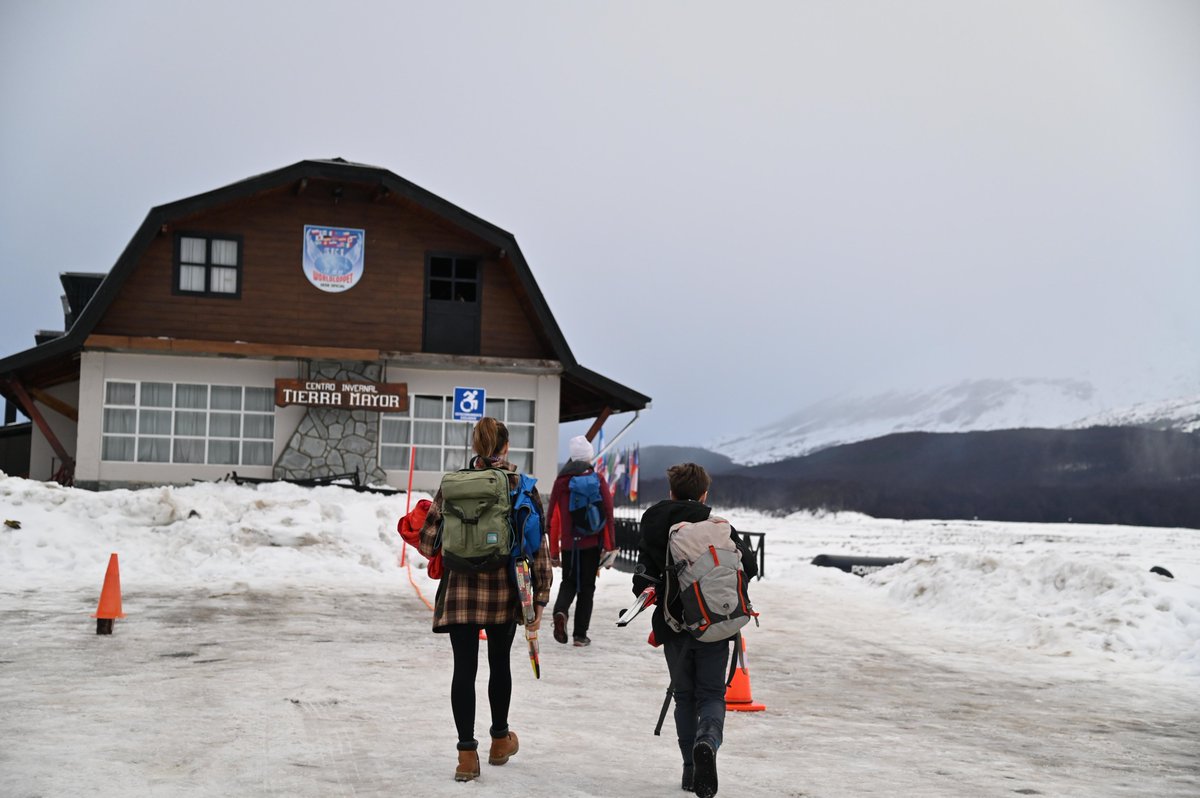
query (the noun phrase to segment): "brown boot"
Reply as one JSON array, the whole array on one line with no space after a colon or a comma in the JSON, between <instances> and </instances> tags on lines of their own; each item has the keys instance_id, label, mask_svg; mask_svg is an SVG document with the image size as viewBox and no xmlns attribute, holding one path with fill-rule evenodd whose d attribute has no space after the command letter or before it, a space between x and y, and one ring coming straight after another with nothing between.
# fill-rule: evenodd
<instances>
[{"instance_id":1,"label":"brown boot","mask_svg":"<svg viewBox=\"0 0 1200 798\"><path fill-rule=\"evenodd\" d=\"M463 782L473 780L479 777L480 773L480 764L477 750L460 750L458 753L458 764L455 773L455 781Z\"/></svg>"},{"instance_id":2,"label":"brown boot","mask_svg":"<svg viewBox=\"0 0 1200 798\"><path fill-rule=\"evenodd\" d=\"M518 752L519 748L519 742L516 734L510 731L505 737L492 739L488 760L490 765L503 765L508 761L510 757Z\"/></svg>"}]
</instances>

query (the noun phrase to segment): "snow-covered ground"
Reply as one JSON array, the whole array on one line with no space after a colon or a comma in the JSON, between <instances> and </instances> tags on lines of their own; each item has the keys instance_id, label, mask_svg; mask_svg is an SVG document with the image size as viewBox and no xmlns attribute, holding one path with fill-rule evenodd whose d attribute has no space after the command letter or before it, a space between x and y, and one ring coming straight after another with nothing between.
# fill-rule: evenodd
<instances>
[{"instance_id":1,"label":"snow-covered ground","mask_svg":"<svg viewBox=\"0 0 1200 798\"><path fill-rule=\"evenodd\" d=\"M248 488L226 484L92 493L0 476L0 519L20 522L20 529L0 525L0 796L73 796L665 796L681 794L670 719L661 738L651 734L668 680L660 652L645 645L646 619L618 630L615 613L631 599L628 575L606 571L599 582L590 649L559 646L543 634L541 681L534 680L519 642L514 647L513 729L522 737L522 751L501 769L487 766L476 784L452 782L455 736L448 703L450 642L429 632L429 614L417 591L432 599L435 587L416 560L401 568L395 524L407 498L275 484ZM766 713L730 713L719 760L723 796L1196 796L1200 790L1200 531L1097 526L877 520L855 515L773 517L726 509L736 527L766 533L766 578L751 587L763 624L746 632L752 693ZM125 614L112 636L96 636L92 614L112 552L118 552ZM819 553L912 557L908 562L863 578L808 564ZM486 663L480 667L478 735L486 735ZM1153 565L1171 570L1174 580L1149 572Z\"/></svg>"}]
</instances>

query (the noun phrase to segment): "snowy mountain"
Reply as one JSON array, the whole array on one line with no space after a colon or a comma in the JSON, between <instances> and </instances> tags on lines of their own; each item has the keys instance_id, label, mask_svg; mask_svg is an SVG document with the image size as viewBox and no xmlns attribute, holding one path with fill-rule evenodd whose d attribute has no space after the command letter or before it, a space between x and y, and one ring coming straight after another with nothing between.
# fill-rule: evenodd
<instances>
[{"instance_id":1,"label":"snowy mountain","mask_svg":"<svg viewBox=\"0 0 1200 798\"><path fill-rule=\"evenodd\" d=\"M1150 426L1188 431L1200 430L1200 397L1155 403L1143 403L1118 412L1112 409L1128 403L1082 379L974 379L927 390L888 393L866 397L834 397L808 406L776 422L744 435L721 439L708 446L740 464L753 465L800 456L824 448L907 431L960 432L1037 427L1042 428L1086 427L1104 424Z\"/></svg>"},{"instance_id":2,"label":"snowy mountain","mask_svg":"<svg viewBox=\"0 0 1200 798\"><path fill-rule=\"evenodd\" d=\"M1096 426L1136 426L1157 429L1190 432L1200 431L1200 396L1186 397L1155 402L1143 402L1123 409L1107 411L1080 419L1070 426L1081 428Z\"/></svg>"}]
</instances>

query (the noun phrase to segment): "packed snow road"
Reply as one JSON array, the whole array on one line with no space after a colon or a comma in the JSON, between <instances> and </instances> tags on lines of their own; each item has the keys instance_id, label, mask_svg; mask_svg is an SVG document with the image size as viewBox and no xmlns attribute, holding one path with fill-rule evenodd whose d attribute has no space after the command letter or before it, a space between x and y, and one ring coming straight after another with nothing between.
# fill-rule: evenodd
<instances>
[{"instance_id":1,"label":"packed snow road","mask_svg":"<svg viewBox=\"0 0 1200 798\"><path fill-rule=\"evenodd\" d=\"M647 617L619 630L612 622L631 598L626 575L606 571L600 581L590 649L560 646L543 634L541 680L535 682L519 638L513 649L514 703L510 722L521 738L521 752L503 767L487 767L476 784L453 783L455 737L448 704L449 640L429 632L428 613L407 582L359 593L344 588L153 592L126 589L124 612L112 637L94 635L95 591L24 590L0 593L0 795L15 798L63 796L460 796L468 794L530 797L679 795L679 765L669 717L662 738L651 734L668 680L660 652L645 645ZM766 713L729 713L719 763L722 796L841 796L1195 796L1200 794L1200 711L1195 681L1116 665L1083 652L1057 657L954 632L858 588L856 578L822 573L819 577L758 582L752 590L765 624L747 632L749 674L755 700L767 705ZM486 665L480 667L478 735L486 735Z\"/></svg>"}]
</instances>

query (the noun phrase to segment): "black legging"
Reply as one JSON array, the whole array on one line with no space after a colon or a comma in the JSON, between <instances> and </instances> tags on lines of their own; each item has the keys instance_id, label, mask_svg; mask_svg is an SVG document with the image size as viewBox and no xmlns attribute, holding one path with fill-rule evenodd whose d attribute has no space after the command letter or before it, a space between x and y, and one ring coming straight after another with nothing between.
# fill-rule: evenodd
<instances>
[{"instance_id":1,"label":"black legging","mask_svg":"<svg viewBox=\"0 0 1200 798\"><path fill-rule=\"evenodd\" d=\"M475 681L478 668L478 637L481 626L472 624L457 624L448 627L454 658L454 664L451 688L451 704L459 739L458 750L475 750L478 745L474 735L476 707ZM512 691L510 653L516 629L515 621L509 624L483 626L487 636L489 674L488 695L491 712L490 736L504 736L508 730L508 716Z\"/></svg>"}]
</instances>

